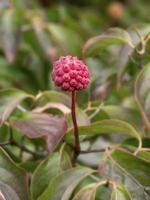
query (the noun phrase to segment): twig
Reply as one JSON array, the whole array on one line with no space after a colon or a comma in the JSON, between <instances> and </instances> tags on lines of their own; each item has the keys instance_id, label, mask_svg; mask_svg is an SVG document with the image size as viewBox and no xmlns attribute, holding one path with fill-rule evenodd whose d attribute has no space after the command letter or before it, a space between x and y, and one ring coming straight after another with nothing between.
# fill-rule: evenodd
<instances>
[{"instance_id":1,"label":"twig","mask_svg":"<svg viewBox=\"0 0 150 200\"><path fill-rule=\"evenodd\" d=\"M23 151L28 153L34 156L35 157L39 156L39 154L34 152L30 150L24 146L20 144L13 140L13 142L12 140L10 144L13 146L15 146L19 148Z\"/></svg>"},{"instance_id":2,"label":"twig","mask_svg":"<svg viewBox=\"0 0 150 200\"><path fill-rule=\"evenodd\" d=\"M11 144L10 143L9 141L7 142L0 143L0 147L3 147Z\"/></svg>"},{"instance_id":3,"label":"twig","mask_svg":"<svg viewBox=\"0 0 150 200\"><path fill-rule=\"evenodd\" d=\"M40 153L34 152L25 147L26 146L21 145L14 140L9 140L9 141L1 143L0 142L0 147L3 147L8 145L15 146L21 149L21 150L30 154L35 158L43 156L45 156L45 155Z\"/></svg>"},{"instance_id":4,"label":"twig","mask_svg":"<svg viewBox=\"0 0 150 200\"><path fill-rule=\"evenodd\" d=\"M75 161L78 156L80 152L80 143L79 138L78 127L76 117L76 93L74 90L72 93L72 104L71 109L72 119L74 127L74 131L75 145L73 158L73 162L75 162Z\"/></svg>"},{"instance_id":5,"label":"twig","mask_svg":"<svg viewBox=\"0 0 150 200\"><path fill-rule=\"evenodd\" d=\"M102 149L98 149L88 150L82 150L81 149L80 154L84 154L95 153L105 152L106 150L106 148L100 148ZM110 147L106 147L109 148L110 150Z\"/></svg>"}]
</instances>

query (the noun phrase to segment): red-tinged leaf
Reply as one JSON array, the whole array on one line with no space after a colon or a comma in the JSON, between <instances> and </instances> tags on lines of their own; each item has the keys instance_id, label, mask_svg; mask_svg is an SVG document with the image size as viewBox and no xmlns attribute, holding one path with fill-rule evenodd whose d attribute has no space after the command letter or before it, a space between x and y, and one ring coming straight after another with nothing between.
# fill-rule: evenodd
<instances>
[{"instance_id":1,"label":"red-tinged leaf","mask_svg":"<svg viewBox=\"0 0 150 200\"><path fill-rule=\"evenodd\" d=\"M10 200L14 199L15 200L20 200L20 199L15 191L9 186L3 183L0 183L0 191L1 189L0 194L0 200Z\"/></svg>"},{"instance_id":2,"label":"red-tinged leaf","mask_svg":"<svg viewBox=\"0 0 150 200\"><path fill-rule=\"evenodd\" d=\"M36 138L41 137L46 138L47 143L47 147L50 153L54 150L56 146L60 141L64 135L67 129L67 125L64 117L62 116L55 116L48 114L44 113L40 113L24 112L26 113L22 113L21 116L16 117L11 119L10 122L13 127L17 129L28 137L31 138Z\"/></svg>"},{"instance_id":3,"label":"red-tinged leaf","mask_svg":"<svg viewBox=\"0 0 150 200\"><path fill-rule=\"evenodd\" d=\"M4 196L0 190L0 199L2 200L6 200Z\"/></svg>"},{"instance_id":4,"label":"red-tinged leaf","mask_svg":"<svg viewBox=\"0 0 150 200\"><path fill-rule=\"evenodd\" d=\"M0 93L0 125L2 125L8 118L14 109L25 99L31 97L29 98L33 97L31 95L24 92L20 90L14 89L7 89L5 90L1 90Z\"/></svg>"}]
</instances>

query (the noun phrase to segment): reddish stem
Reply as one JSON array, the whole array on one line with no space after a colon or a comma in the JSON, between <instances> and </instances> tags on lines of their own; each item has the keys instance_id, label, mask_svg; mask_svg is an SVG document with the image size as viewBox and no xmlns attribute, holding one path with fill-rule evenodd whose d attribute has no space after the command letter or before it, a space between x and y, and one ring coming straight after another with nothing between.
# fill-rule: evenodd
<instances>
[{"instance_id":1,"label":"reddish stem","mask_svg":"<svg viewBox=\"0 0 150 200\"><path fill-rule=\"evenodd\" d=\"M74 127L74 131L75 145L74 152L74 156L73 160L75 161L80 152L80 142L79 138L78 127L76 117L76 92L74 91L72 91L72 105L71 109L72 119Z\"/></svg>"}]
</instances>

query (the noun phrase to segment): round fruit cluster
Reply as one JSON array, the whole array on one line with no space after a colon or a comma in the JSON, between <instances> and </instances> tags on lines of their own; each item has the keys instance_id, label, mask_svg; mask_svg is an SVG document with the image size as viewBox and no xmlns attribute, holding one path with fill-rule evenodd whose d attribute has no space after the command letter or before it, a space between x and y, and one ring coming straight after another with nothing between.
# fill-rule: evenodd
<instances>
[{"instance_id":1,"label":"round fruit cluster","mask_svg":"<svg viewBox=\"0 0 150 200\"><path fill-rule=\"evenodd\" d=\"M76 57L70 56L66 56L64 57L60 57L53 65L52 78L54 82L57 86L61 87L62 90L67 91L72 91L81 90L85 88L86 88L89 83L89 77L90 79L89 71L88 67L80 60Z\"/></svg>"}]
</instances>

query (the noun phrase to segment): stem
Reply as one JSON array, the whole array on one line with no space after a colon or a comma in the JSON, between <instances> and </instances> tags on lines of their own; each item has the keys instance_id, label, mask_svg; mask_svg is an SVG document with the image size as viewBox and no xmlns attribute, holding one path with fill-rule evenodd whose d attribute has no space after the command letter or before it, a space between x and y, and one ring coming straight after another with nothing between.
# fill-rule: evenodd
<instances>
[{"instance_id":1,"label":"stem","mask_svg":"<svg viewBox=\"0 0 150 200\"><path fill-rule=\"evenodd\" d=\"M99 149L87 150L83 150L79 152L82 154L96 153L105 152L106 150L106 148L101 148L103 149Z\"/></svg>"},{"instance_id":2,"label":"stem","mask_svg":"<svg viewBox=\"0 0 150 200\"><path fill-rule=\"evenodd\" d=\"M5 143L0 143L0 147L4 147L8 145L15 146L19 148L23 151L32 155L34 158L46 156L44 155L43 155L37 152L34 152L30 150L24 146L18 143L14 140L10 140L12 141L3 142Z\"/></svg>"},{"instance_id":3,"label":"stem","mask_svg":"<svg viewBox=\"0 0 150 200\"><path fill-rule=\"evenodd\" d=\"M10 143L9 141L7 142L0 143L0 147L3 147L11 144Z\"/></svg>"},{"instance_id":4,"label":"stem","mask_svg":"<svg viewBox=\"0 0 150 200\"><path fill-rule=\"evenodd\" d=\"M76 117L76 92L74 91L72 91L72 105L71 110L72 118L74 129L75 146L74 150L74 154L73 161L75 161L78 156L80 152L80 142L79 138L78 127Z\"/></svg>"}]
</instances>

